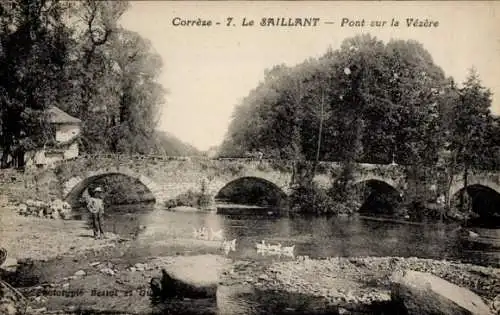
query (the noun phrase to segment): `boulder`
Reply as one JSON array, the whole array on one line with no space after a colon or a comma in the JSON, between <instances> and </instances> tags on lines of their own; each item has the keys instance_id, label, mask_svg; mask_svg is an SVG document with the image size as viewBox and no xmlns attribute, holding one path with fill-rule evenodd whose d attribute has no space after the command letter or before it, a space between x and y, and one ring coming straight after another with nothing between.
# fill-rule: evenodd
<instances>
[{"instance_id":1,"label":"boulder","mask_svg":"<svg viewBox=\"0 0 500 315\"><path fill-rule=\"evenodd\" d=\"M160 281L156 280L159 278L153 278L151 284L153 292L161 292L161 298L168 298L174 297L185 298L214 298L216 293L221 274L230 261L220 256L212 255L201 255L199 256L180 256L175 259L174 262L162 268Z\"/></svg>"},{"instance_id":2,"label":"boulder","mask_svg":"<svg viewBox=\"0 0 500 315\"><path fill-rule=\"evenodd\" d=\"M85 276L86 274L87 273L83 270L80 270L74 273L76 274L73 275L78 276Z\"/></svg>"},{"instance_id":3,"label":"boulder","mask_svg":"<svg viewBox=\"0 0 500 315\"><path fill-rule=\"evenodd\" d=\"M478 295L465 288L461 287L428 273L419 272L411 270L402 271L398 271L393 274L391 278L391 297L394 302L404 308L408 315L429 315L433 314L454 315L465 314L488 315L493 315L489 308Z\"/></svg>"},{"instance_id":4,"label":"boulder","mask_svg":"<svg viewBox=\"0 0 500 315\"><path fill-rule=\"evenodd\" d=\"M136 263L134 266L135 270L139 271L143 271L146 270L147 265L142 263Z\"/></svg>"},{"instance_id":5,"label":"boulder","mask_svg":"<svg viewBox=\"0 0 500 315\"><path fill-rule=\"evenodd\" d=\"M71 212L63 212L61 213L60 214L61 218L65 220L68 220L72 218Z\"/></svg>"},{"instance_id":6,"label":"boulder","mask_svg":"<svg viewBox=\"0 0 500 315\"><path fill-rule=\"evenodd\" d=\"M50 216L52 219L56 219L56 220L61 218L60 213L56 211L55 211L51 213Z\"/></svg>"}]
</instances>

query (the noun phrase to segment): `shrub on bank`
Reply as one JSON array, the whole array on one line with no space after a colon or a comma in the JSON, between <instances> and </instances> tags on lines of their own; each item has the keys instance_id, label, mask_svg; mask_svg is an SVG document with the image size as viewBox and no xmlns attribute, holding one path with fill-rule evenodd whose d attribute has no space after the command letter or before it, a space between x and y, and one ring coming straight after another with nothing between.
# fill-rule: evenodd
<instances>
[{"instance_id":1,"label":"shrub on bank","mask_svg":"<svg viewBox=\"0 0 500 315\"><path fill-rule=\"evenodd\" d=\"M343 214L352 214L354 209L353 205L348 202L341 202L332 198L328 191L317 186L317 184L314 184L308 187L300 186L294 189L290 197L291 207L293 211L298 213L319 215L328 214L336 215Z\"/></svg>"},{"instance_id":2,"label":"shrub on bank","mask_svg":"<svg viewBox=\"0 0 500 315\"><path fill-rule=\"evenodd\" d=\"M188 190L187 192L180 195L173 199L167 200L164 205L169 209L183 206L188 207L199 208L204 209L202 208L207 208L211 205L212 201L211 196L205 193L200 192L196 192L192 190Z\"/></svg>"},{"instance_id":3,"label":"shrub on bank","mask_svg":"<svg viewBox=\"0 0 500 315\"><path fill-rule=\"evenodd\" d=\"M210 207L210 206L212 203L212 199L210 195L202 193L199 194L198 202L198 206L203 209Z\"/></svg>"}]
</instances>

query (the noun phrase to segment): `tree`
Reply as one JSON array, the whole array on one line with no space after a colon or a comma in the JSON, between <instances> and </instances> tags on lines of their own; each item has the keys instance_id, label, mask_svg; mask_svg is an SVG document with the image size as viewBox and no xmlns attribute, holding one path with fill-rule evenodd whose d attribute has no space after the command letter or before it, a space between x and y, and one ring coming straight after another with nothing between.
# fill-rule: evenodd
<instances>
[{"instance_id":1,"label":"tree","mask_svg":"<svg viewBox=\"0 0 500 315\"><path fill-rule=\"evenodd\" d=\"M109 130L113 125L113 113L118 107L117 78L114 73L112 56L113 46L112 42L119 31L118 21L128 7L128 1L107 1L87 0L80 2L75 2L68 14L67 20L71 21L72 36L73 42L70 62L66 64L67 89L66 101L62 109L82 120L82 140L85 151L109 151Z\"/></svg>"},{"instance_id":2,"label":"tree","mask_svg":"<svg viewBox=\"0 0 500 315\"><path fill-rule=\"evenodd\" d=\"M111 113L113 124L110 130L110 147L113 152L133 152L145 154L154 149L154 131L158 121L159 106L163 103L164 90L156 81L162 66L162 59L152 51L150 42L145 40L136 33L128 31L121 30L117 35L113 43L116 47L111 51L112 55L114 75L117 79L118 107Z\"/></svg>"},{"instance_id":3,"label":"tree","mask_svg":"<svg viewBox=\"0 0 500 315\"><path fill-rule=\"evenodd\" d=\"M346 39L337 50L330 49L320 58L307 60L295 67L280 65L266 71L264 80L235 109L232 122L221 150L225 155L240 154L254 150L262 151L267 157L282 158L301 161L309 182L314 177L315 167L319 159L339 161L345 165L339 186L348 185L358 162L387 164L391 162L405 166L410 187L409 199L429 200L431 192L428 188L437 182L438 173L442 172L436 165L447 143L452 143L451 136L460 120L455 119L455 108L458 96L450 86L452 78L446 78L442 69L435 64L429 52L418 42L411 40L391 40L386 44L369 34ZM479 167L489 161L489 167L494 166L495 154L498 150L498 141L493 140L499 125L486 113L483 141L474 151L482 157L477 159L473 167ZM471 122L475 127L483 125L478 121Z\"/></svg>"},{"instance_id":4,"label":"tree","mask_svg":"<svg viewBox=\"0 0 500 315\"><path fill-rule=\"evenodd\" d=\"M143 154L161 151L159 147L160 143L155 133L160 106L164 101L164 90L157 80L162 67L162 60L152 49L151 43L135 33L121 28L117 23L128 7L128 2L87 0L74 5L71 14L73 34L72 59L66 66L68 91L64 109L82 120L82 139L84 150L90 152L139 153Z\"/></svg>"},{"instance_id":5,"label":"tree","mask_svg":"<svg viewBox=\"0 0 500 315\"><path fill-rule=\"evenodd\" d=\"M69 40L69 33L62 18L66 3L58 1L16 1L0 4L1 15L0 56L0 116L1 120L0 145L3 150L1 165L6 168L9 156L13 157L14 165L20 168L24 168L24 155L28 151L45 144L54 137L49 126L46 113L46 109L51 105L57 105L61 99L61 88L57 83L62 80L62 69L67 59L67 52Z\"/></svg>"},{"instance_id":6,"label":"tree","mask_svg":"<svg viewBox=\"0 0 500 315\"><path fill-rule=\"evenodd\" d=\"M490 114L491 100L491 92L483 86L475 69L471 69L462 89L458 90L458 100L454 108L453 115L453 122L450 127L449 149L452 153L453 161L457 171L463 172L463 176L464 188L461 193L461 205L465 204L464 200L464 196L467 186L468 175L471 169L475 167L481 168L485 158L484 152L484 148L488 146L488 131L492 125L492 119Z\"/></svg>"},{"instance_id":7,"label":"tree","mask_svg":"<svg viewBox=\"0 0 500 315\"><path fill-rule=\"evenodd\" d=\"M0 4L0 145L2 149L2 167L7 166L8 159L13 155L16 166L23 167L24 152L54 143L54 134L47 120L47 107L54 105L82 120L81 142L83 151L94 152L148 153L161 151L161 142L155 130L165 91L157 81L162 65L162 60L153 50L150 43L137 34L123 29L118 25L118 21L128 7L128 2L87 0L79 2L48 0L35 1L13 1Z\"/></svg>"}]
</instances>

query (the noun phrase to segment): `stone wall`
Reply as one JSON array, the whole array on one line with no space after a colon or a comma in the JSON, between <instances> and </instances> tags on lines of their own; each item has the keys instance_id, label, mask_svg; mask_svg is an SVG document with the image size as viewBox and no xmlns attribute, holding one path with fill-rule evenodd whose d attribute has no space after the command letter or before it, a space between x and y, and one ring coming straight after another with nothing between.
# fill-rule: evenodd
<instances>
[{"instance_id":1,"label":"stone wall","mask_svg":"<svg viewBox=\"0 0 500 315\"><path fill-rule=\"evenodd\" d=\"M59 162L53 169L45 170L34 170L31 175L26 177L28 182L37 182L33 186L71 202L80 195L87 185L96 179L111 174L122 174L137 179L149 189L155 197L156 201L161 203L166 200L174 198L189 190L200 191L204 182L208 193L215 196L219 190L232 181L244 177L255 177L266 180L274 184L286 193L290 193L290 184L292 176L292 161L237 159L177 158L146 156L110 156L83 156L73 160ZM354 173L357 182L376 180L387 183L398 191L404 193L408 186L404 166L390 165L359 164ZM325 188L330 187L333 177L340 175L341 167L340 163L321 162L318 168L319 172L315 179L318 184ZM500 193L500 175L493 174L474 174L470 176L469 184L481 184L491 188ZM458 175L450 191L455 194L463 185Z\"/></svg>"},{"instance_id":2,"label":"stone wall","mask_svg":"<svg viewBox=\"0 0 500 315\"><path fill-rule=\"evenodd\" d=\"M243 177L256 177L264 179L274 184L288 194L291 172L284 169L278 169L266 161L251 161L241 162L230 160L171 160L98 158L100 159L82 158L77 160L60 163L55 170L62 187L61 195L67 200L71 200L77 197L91 181L109 174L122 174L137 179L153 193L158 203L175 197L189 190L200 191L204 181L205 182L208 194L215 195L223 187L234 180Z\"/></svg>"}]
</instances>

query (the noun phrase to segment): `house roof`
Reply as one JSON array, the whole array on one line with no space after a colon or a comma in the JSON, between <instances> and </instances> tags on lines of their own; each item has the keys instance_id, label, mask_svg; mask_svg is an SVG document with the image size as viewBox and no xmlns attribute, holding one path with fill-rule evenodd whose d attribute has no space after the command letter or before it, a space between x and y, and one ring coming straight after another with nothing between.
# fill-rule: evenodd
<instances>
[{"instance_id":1,"label":"house roof","mask_svg":"<svg viewBox=\"0 0 500 315\"><path fill-rule=\"evenodd\" d=\"M50 106L48 110L47 110L49 114L49 121L50 123L69 124L77 124L81 123L81 120L70 115L58 108L54 106Z\"/></svg>"}]
</instances>

